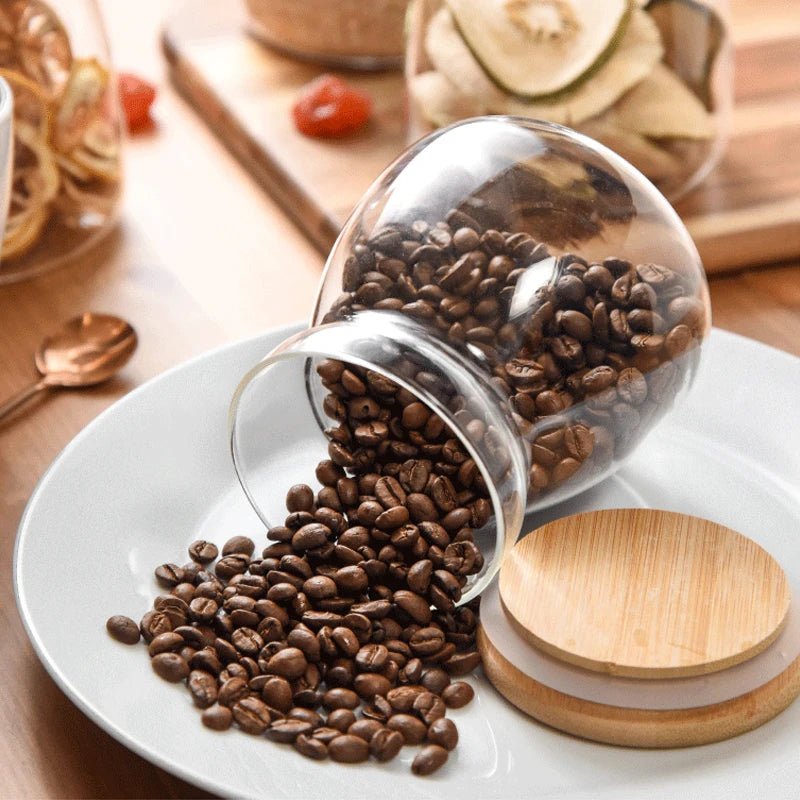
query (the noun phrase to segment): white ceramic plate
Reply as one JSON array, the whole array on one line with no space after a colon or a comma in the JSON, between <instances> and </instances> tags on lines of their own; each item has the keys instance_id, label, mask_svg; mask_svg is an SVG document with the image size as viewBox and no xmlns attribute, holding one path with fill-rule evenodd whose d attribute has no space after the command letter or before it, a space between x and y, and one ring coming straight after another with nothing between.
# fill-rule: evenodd
<instances>
[{"instance_id":1,"label":"white ceramic plate","mask_svg":"<svg viewBox=\"0 0 800 800\"><path fill-rule=\"evenodd\" d=\"M159 680L150 669L145 647L126 647L111 640L104 628L106 617L118 612L139 619L158 592L152 568L164 561L184 561L187 544L200 535L220 543L233 534L248 534L263 542L263 533L236 482L227 441L227 404L241 376L265 353L296 328L285 328L212 352L168 372L126 396L80 433L42 478L21 521L15 558L15 579L19 609L37 653L56 682L90 718L137 753L197 785L221 794L258 798L436 798L452 800L524 797L604 798L797 798L800 785L800 701L762 728L730 741L699 748L669 751L639 751L598 745L565 736L534 722L504 701L481 676L475 676L476 702L454 714L462 739L446 767L429 779L416 778L408 770L414 747L391 764L348 766L308 762L290 748L232 731L220 735L204 729L185 689ZM536 522L585 509L618 506L654 506L708 517L756 538L767 527L785 543L779 558L792 570L800 569L800 428L796 411L800 388L800 360L734 335L713 331L697 383L683 407L667 417L623 470L605 483L542 515ZM286 397L287 432L299 412Z\"/></svg>"}]
</instances>

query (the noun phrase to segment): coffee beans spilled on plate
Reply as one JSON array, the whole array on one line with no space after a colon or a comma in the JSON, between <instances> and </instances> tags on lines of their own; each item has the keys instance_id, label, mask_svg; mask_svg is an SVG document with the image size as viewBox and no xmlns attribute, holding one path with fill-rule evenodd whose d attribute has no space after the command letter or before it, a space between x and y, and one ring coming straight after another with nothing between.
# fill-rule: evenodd
<instances>
[{"instance_id":1,"label":"coffee beans spilled on plate","mask_svg":"<svg viewBox=\"0 0 800 800\"><path fill-rule=\"evenodd\" d=\"M376 373L328 359L316 368L328 392L324 408L338 426L329 431L329 457L316 466L317 492L308 485L292 486L286 496L286 522L267 531L269 543L257 557L253 540L236 535L219 550L212 542L194 541L188 548L190 563L156 566L155 577L164 590L138 625L127 617L111 616L106 626L113 638L130 645L144 638L155 673L165 680L186 685L206 727L218 731L237 726L242 732L290 745L307 758L348 763L392 760L405 745L422 746L411 765L415 775L429 775L441 767L458 741L458 731L445 712L465 706L474 696L470 684L457 679L477 669L481 659L475 647L478 601L456 606L470 577L480 572L485 562L473 534L490 520L491 506L471 458L446 425L411 394ZM425 458L408 442L411 434L427 448ZM353 443L364 449L353 458Z\"/></svg>"}]
</instances>

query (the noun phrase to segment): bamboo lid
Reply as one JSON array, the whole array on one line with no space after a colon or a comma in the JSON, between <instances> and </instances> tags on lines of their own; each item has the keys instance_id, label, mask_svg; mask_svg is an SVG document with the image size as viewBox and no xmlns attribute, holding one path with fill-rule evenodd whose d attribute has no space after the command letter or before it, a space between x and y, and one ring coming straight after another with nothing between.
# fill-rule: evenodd
<instances>
[{"instance_id":1,"label":"bamboo lid","mask_svg":"<svg viewBox=\"0 0 800 800\"><path fill-rule=\"evenodd\" d=\"M787 579L779 564L754 541L716 523L677 513L644 509L619 509L578 515L551 522L519 542L507 557L500 575L499 591L504 608L519 634L537 647L560 660L588 669L615 675L655 679L701 675L724 669L753 657L771 644L786 624L791 595Z\"/></svg>"}]
</instances>

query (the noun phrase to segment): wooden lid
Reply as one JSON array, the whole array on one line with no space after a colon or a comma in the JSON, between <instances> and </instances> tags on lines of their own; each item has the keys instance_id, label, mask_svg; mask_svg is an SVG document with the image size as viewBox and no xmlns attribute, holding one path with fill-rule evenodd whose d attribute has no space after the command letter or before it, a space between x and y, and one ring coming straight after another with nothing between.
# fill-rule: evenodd
<instances>
[{"instance_id":1,"label":"wooden lid","mask_svg":"<svg viewBox=\"0 0 800 800\"><path fill-rule=\"evenodd\" d=\"M783 570L771 556L752 540L713 522L671 512L642 509L618 509L576 515L547 524L519 542L505 560L500 575L499 591L506 612L521 636L556 658L595 671L641 678L685 677L717 671L742 662L766 648L778 636L786 621L790 603L790 590Z\"/></svg>"}]
</instances>

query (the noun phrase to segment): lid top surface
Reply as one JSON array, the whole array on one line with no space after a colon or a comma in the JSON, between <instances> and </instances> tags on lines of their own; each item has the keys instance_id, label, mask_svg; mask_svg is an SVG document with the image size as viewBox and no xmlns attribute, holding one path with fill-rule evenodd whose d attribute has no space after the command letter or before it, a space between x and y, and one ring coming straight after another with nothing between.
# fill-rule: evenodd
<instances>
[{"instance_id":1,"label":"lid top surface","mask_svg":"<svg viewBox=\"0 0 800 800\"><path fill-rule=\"evenodd\" d=\"M641 678L685 677L718 671L751 658L774 641L786 622L791 594L786 576L778 563L754 541L719 524L687 515L649 509L617 509L580 514L551 522L522 539L507 556L500 574L500 595L506 612L522 637L556 658L595 671Z\"/></svg>"}]
</instances>

